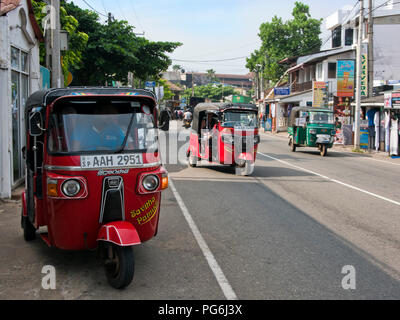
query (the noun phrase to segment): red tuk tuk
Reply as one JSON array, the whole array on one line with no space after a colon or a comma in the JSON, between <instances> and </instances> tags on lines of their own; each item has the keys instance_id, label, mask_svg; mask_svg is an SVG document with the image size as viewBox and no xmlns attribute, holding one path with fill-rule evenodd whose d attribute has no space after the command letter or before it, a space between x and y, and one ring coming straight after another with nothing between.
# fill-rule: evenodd
<instances>
[{"instance_id":1,"label":"red tuk tuk","mask_svg":"<svg viewBox=\"0 0 400 320\"><path fill-rule=\"evenodd\" d=\"M158 145L156 99L152 91L127 88L67 88L39 91L30 96L26 104L25 117L27 121L26 132L27 146L24 154L26 163L26 186L22 196L22 214L21 223L26 241L35 240L36 232L40 227L47 227L47 232L40 232L40 237L50 246L66 250L98 249L105 264L105 272L109 283L116 288L126 287L132 281L134 273L134 260L132 247L149 240L157 234L162 190L168 187L168 174L161 164Z\"/></svg>"},{"instance_id":2,"label":"red tuk tuk","mask_svg":"<svg viewBox=\"0 0 400 320\"><path fill-rule=\"evenodd\" d=\"M260 142L258 119L258 109L255 105L251 104L213 103L200 103L195 107L190 138L190 143L187 154L189 166L196 167L199 161L205 160L215 164L229 165L235 168L237 174L247 176L253 174L258 146Z\"/></svg>"}]
</instances>

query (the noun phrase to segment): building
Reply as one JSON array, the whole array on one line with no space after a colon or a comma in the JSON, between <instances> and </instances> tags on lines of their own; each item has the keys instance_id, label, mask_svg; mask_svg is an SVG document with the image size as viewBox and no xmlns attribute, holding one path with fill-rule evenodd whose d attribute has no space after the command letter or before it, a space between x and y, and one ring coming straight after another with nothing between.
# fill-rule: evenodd
<instances>
[{"instance_id":1,"label":"building","mask_svg":"<svg viewBox=\"0 0 400 320\"><path fill-rule=\"evenodd\" d=\"M214 75L217 80L212 80L207 73L186 73L186 80L184 84L187 88L192 88L193 86L197 86L206 85L215 82L221 83L225 85L228 85L246 90L249 90L253 88L253 74L249 73L245 75L225 74L216 74Z\"/></svg>"},{"instance_id":2,"label":"building","mask_svg":"<svg viewBox=\"0 0 400 320\"><path fill-rule=\"evenodd\" d=\"M24 107L25 102L30 94L40 89L41 85L39 58L39 42L43 41L43 36L35 19L31 0L3 0L0 4L0 115L1 122L0 133L0 198L9 198L13 189L24 181L25 171L23 161L22 149L25 145L25 140L24 132L25 128Z\"/></svg>"},{"instance_id":3,"label":"building","mask_svg":"<svg viewBox=\"0 0 400 320\"><path fill-rule=\"evenodd\" d=\"M328 106L334 110L341 123L345 126L352 126L354 118L354 96L344 97L338 93L337 82L338 60L355 60L358 35L359 20L357 10L338 10L326 18L324 22L325 27L322 51L299 57L288 57L280 62L289 66L286 72L289 90L283 95L276 95L272 90L267 96L265 101L271 122L273 131L286 131L288 117L292 108L296 106L313 106L313 81L326 82L328 86ZM374 96L381 95L377 98L364 96L362 106L363 123L371 127L371 118L368 125L366 117L376 111L380 112L378 119L384 119L383 98L385 91L394 89L390 85L400 80L400 62L397 57L400 50L400 42L393 40L393 35L400 33L400 3L391 1L385 5L373 10L373 17L374 29L373 36L374 68L373 78L365 81L373 81L374 89ZM362 50L366 62L368 60L368 22L367 17L364 22ZM345 141L349 144L353 143L351 137Z\"/></svg>"}]
</instances>

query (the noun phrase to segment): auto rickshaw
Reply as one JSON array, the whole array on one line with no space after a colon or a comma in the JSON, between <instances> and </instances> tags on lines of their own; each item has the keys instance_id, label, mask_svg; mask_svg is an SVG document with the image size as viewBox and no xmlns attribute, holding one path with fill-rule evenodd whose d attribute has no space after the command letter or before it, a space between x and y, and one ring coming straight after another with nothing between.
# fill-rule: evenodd
<instances>
[{"instance_id":1,"label":"auto rickshaw","mask_svg":"<svg viewBox=\"0 0 400 320\"><path fill-rule=\"evenodd\" d=\"M251 104L213 103L200 103L195 107L193 117L190 139L190 144L187 153L189 166L196 167L199 161L205 160L217 165L228 165L235 168L237 174L247 176L253 174L258 146L260 142L258 119L258 109L255 105Z\"/></svg>"},{"instance_id":2,"label":"auto rickshaw","mask_svg":"<svg viewBox=\"0 0 400 320\"><path fill-rule=\"evenodd\" d=\"M330 109L326 109L307 107L294 107L290 113L288 126L289 144L291 151L295 152L297 147L316 147L319 149L321 156L326 156L328 149L333 147L334 137L336 133L334 122L334 114Z\"/></svg>"},{"instance_id":3,"label":"auto rickshaw","mask_svg":"<svg viewBox=\"0 0 400 320\"><path fill-rule=\"evenodd\" d=\"M116 288L123 288L130 284L134 275L134 259L132 247L147 241L157 235L161 200L161 191L168 187L168 174L161 164L158 144L156 99L152 91L127 88L67 88L39 91L30 96L26 103L25 116L27 120L26 131L27 146L24 153L26 164L26 185L22 197L22 212L21 223L25 240L30 241L36 238L38 228L46 227L44 232L38 233L48 246L66 250L98 249L105 266L105 273L110 285Z\"/></svg>"}]
</instances>

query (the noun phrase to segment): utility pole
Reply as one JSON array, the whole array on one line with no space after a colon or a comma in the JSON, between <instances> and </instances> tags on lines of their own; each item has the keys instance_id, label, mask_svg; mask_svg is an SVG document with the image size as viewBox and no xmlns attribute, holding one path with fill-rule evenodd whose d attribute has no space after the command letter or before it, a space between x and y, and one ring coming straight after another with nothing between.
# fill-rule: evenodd
<instances>
[{"instance_id":1,"label":"utility pole","mask_svg":"<svg viewBox=\"0 0 400 320\"><path fill-rule=\"evenodd\" d=\"M50 19L52 20L50 33L51 33L50 41L51 51L51 84L52 88L58 88L63 87L62 76L61 64L60 41L60 28L61 30L60 21L60 0L51 0L50 15Z\"/></svg>"},{"instance_id":2,"label":"utility pole","mask_svg":"<svg viewBox=\"0 0 400 320\"><path fill-rule=\"evenodd\" d=\"M363 26L364 0L359 0L360 2L359 28L358 33L357 56L357 67L356 65L357 77L356 103L355 112L355 126L354 141L354 145L355 149L360 149L360 125L361 103L361 79L362 67L361 63L362 57L362 40Z\"/></svg>"},{"instance_id":3,"label":"utility pole","mask_svg":"<svg viewBox=\"0 0 400 320\"><path fill-rule=\"evenodd\" d=\"M373 30L374 26L373 15L372 11L373 9L373 0L369 0L369 5L368 26L368 96L371 97L373 96L374 74L374 49L373 34L374 34Z\"/></svg>"}]
</instances>

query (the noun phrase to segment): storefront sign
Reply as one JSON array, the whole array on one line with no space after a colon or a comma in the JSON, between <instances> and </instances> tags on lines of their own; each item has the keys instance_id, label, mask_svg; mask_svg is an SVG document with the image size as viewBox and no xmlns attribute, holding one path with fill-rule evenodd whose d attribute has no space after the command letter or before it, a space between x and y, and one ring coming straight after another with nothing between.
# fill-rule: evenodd
<instances>
[{"instance_id":1,"label":"storefront sign","mask_svg":"<svg viewBox=\"0 0 400 320\"><path fill-rule=\"evenodd\" d=\"M354 97L355 74L355 60L337 60L337 97Z\"/></svg>"},{"instance_id":2,"label":"storefront sign","mask_svg":"<svg viewBox=\"0 0 400 320\"><path fill-rule=\"evenodd\" d=\"M328 98L329 100L328 91L328 83L326 82L314 81L313 84L313 107L318 108L327 108L329 107L329 103Z\"/></svg>"},{"instance_id":3,"label":"storefront sign","mask_svg":"<svg viewBox=\"0 0 400 320\"><path fill-rule=\"evenodd\" d=\"M396 109L400 109L400 92L393 92L392 95L392 108Z\"/></svg>"},{"instance_id":4,"label":"storefront sign","mask_svg":"<svg viewBox=\"0 0 400 320\"><path fill-rule=\"evenodd\" d=\"M290 95L290 87L276 87L278 88L274 88L274 95Z\"/></svg>"},{"instance_id":5,"label":"storefront sign","mask_svg":"<svg viewBox=\"0 0 400 320\"><path fill-rule=\"evenodd\" d=\"M368 95L368 63L367 54L362 54L361 65L361 97L367 97Z\"/></svg>"},{"instance_id":6,"label":"storefront sign","mask_svg":"<svg viewBox=\"0 0 400 320\"><path fill-rule=\"evenodd\" d=\"M392 107L392 93L385 93L384 96L384 108L387 109L391 109Z\"/></svg>"}]
</instances>

